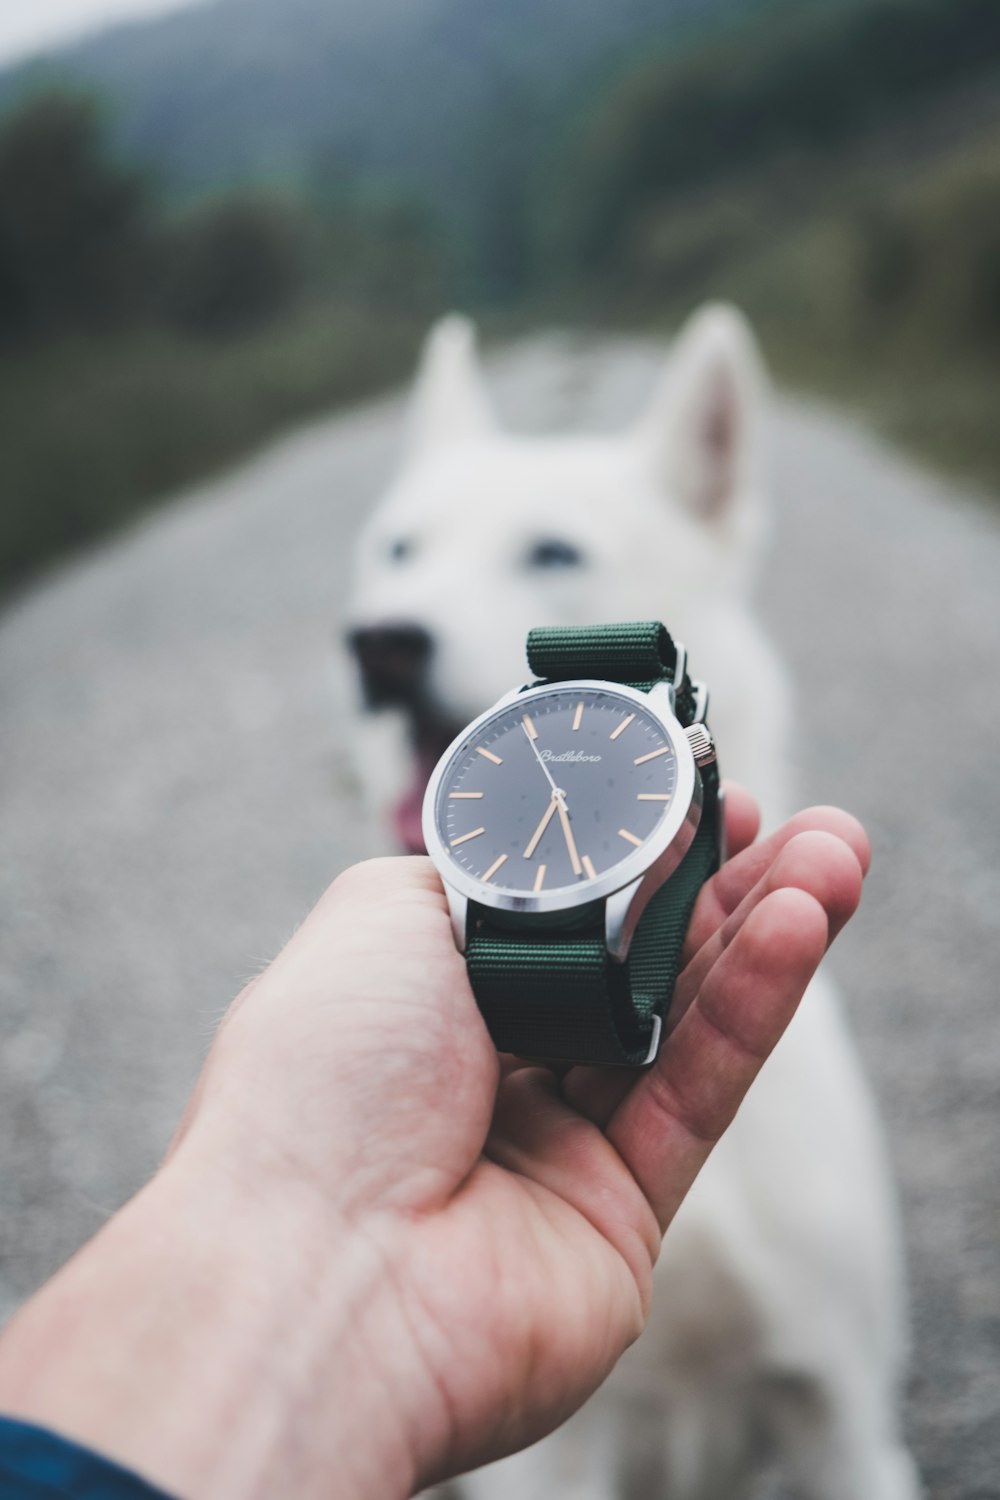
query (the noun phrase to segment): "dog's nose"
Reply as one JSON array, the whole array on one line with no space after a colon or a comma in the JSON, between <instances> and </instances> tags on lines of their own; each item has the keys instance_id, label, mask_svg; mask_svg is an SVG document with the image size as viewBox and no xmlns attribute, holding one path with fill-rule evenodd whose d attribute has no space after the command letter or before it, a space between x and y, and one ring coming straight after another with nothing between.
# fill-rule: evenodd
<instances>
[{"instance_id":1,"label":"dog's nose","mask_svg":"<svg viewBox=\"0 0 1000 1500\"><path fill-rule=\"evenodd\" d=\"M350 631L346 640L358 663L366 698L370 706L405 702L411 699L422 683L433 647L432 637L422 626L405 621L383 623Z\"/></svg>"}]
</instances>

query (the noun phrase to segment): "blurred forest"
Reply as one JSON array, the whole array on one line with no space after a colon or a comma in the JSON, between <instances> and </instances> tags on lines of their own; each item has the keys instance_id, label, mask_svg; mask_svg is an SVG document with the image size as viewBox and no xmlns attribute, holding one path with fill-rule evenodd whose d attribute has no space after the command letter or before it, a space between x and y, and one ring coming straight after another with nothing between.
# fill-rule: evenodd
<instances>
[{"instance_id":1,"label":"blurred forest","mask_svg":"<svg viewBox=\"0 0 1000 1500\"><path fill-rule=\"evenodd\" d=\"M168 491L226 462L302 416L380 388L405 372L429 318L449 306L467 306L498 330L545 319L663 329L702 296L731 296L751 313L781 378L837 395L936 460L1000 488L1000 432L995 415L1000 356L1000 10L993 0L814 0L798 4L633 0L510 0L502 7L471 7L458 0L219 0L154 23L124 28L0 77L0 592Z\"/></svg>"}]
</instances>

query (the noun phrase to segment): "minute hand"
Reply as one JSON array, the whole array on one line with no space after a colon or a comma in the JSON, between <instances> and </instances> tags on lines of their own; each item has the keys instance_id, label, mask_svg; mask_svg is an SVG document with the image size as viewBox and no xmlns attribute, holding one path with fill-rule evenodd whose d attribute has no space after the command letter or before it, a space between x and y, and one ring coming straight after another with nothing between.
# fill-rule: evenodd
<instances>
[{"instance_id":1,"label":"minute hand","mask_svg":"<svg viewBox=\"0 0 1000 1500\"><path fill-rule=\"evenodd\" d=\"M572 831L564 794L560 792L555 799L564 837L570 857L572 869L575 875L580 875L582 867Z\"/></svg>"}]
</instances>

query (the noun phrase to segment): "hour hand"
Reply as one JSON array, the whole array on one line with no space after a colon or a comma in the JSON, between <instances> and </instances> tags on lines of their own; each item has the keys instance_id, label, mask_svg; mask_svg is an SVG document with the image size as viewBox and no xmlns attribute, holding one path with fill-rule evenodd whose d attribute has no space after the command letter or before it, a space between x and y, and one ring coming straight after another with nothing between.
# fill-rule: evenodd
<instances>
[{"instance_id":1,"label":"hour hand","mask_svg":"<svg viewBox=\"0 0 1000 1500\"><path fill-rule=\"evenodd\" d=\"M527 859L531 858L555 811L559 800L558 794L554 792L546 810L523 853L523 857Z\"/></svg>"}]
</instances>

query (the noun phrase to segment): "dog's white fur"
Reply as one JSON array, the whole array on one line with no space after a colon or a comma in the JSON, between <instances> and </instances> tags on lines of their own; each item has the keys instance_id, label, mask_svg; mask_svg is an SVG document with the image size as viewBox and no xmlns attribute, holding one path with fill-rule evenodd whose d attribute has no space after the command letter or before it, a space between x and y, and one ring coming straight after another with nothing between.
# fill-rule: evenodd
<instances>
[{"instance_id":1,"label":"dog's white fur","mask_svg":"<svg viewBox=\"0 0 1000 1500\"><path fill-rule=\"evenodd\" d=\"M534 624L656 617L690 646L692 670L711 686L711 715L723 771L755 790L771 823L790 809L789 696L785 670L754 617L750 594L766 511L762 420L766 386L753 335L735 309L703 308L681 332L647 410L631 430L619 436L516 437L498 430L483 389L469 324L449 318L432 331L419 372L405 464L360 540L351 624L418 622L434 639L430 684L437 703L460 725L523 677L523 639ZM898 1395L905 1354L904 1280L891 1185L875 1111L828 981L821 975L666 1237L649 1329L582 1414L541 1445L461 1481L470 1500L639 1500L733 1500L746 1492L762 1452L775 1451L796 1491L809 1500L914 1500L919 1484L899 1434ZM397 799L414 770L402 717L367 714L363 769L380 810ZM581 565L542 571L530 565L532 545L548 537L572 544ZM398 540L408 548L402 561L391 560Z\"/></svg>"}]
</instances>

